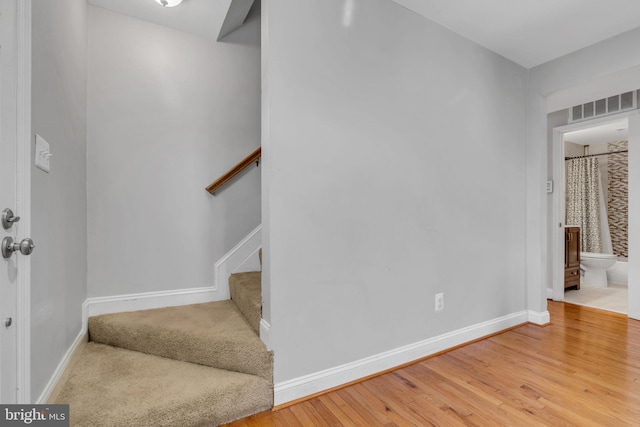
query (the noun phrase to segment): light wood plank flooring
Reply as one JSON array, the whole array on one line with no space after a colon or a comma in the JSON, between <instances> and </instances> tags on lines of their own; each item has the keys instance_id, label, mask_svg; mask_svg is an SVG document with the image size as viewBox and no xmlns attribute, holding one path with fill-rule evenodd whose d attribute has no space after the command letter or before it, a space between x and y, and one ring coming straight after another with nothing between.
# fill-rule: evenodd
<instances>
[{"instance_id":1,"label":"light wood plank flooring","mask_svg":"<svg viewBox=\"0 0 640 427\"><path fill-rule=\"evenodd\" d=\"M640 426L640 322L615 313L549 301L552 325L544 327L526 325L425 360L402 369L272 412L259 414L233 423L228 426L466 426Z\"/></svg>"}]
</instances>

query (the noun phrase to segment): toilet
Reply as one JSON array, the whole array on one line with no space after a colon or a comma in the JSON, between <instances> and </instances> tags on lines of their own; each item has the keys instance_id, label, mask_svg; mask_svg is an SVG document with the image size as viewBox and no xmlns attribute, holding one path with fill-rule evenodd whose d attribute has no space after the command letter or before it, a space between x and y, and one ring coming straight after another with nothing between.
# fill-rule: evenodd
<instances>
[{"instance_id":1,"label":"toilet","mask_svg":"<svg viewBox=\"0 0 640 427\"><path fill-rule=\"evenodd\" d=\"M597 287L607 287L608 285L606 271L607 269L615 264L617 260L617 256L612 254L585 252L580 252L580 267L584 272L584 276L581 283L586 286Z\"/></svg>"}]
</instances>

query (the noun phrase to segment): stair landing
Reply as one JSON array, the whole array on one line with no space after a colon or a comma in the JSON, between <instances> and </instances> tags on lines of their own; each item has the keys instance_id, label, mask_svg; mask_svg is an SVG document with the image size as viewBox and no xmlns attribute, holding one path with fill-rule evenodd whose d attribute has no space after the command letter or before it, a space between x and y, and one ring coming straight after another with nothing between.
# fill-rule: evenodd
<instances>
[{"instance_id":1,"label":"stair landing","mask_svg":"<svg viewBox=\"0 0 640 427\"><path fill-rule=\"evenodd\" d=\"M228 300L216 302L96 316L89 319L90 340L100 343L154 355L208 366L256 375L270 380L272 373L272 365L271 354L232 301Z\"/></svg>"}]
</instances>

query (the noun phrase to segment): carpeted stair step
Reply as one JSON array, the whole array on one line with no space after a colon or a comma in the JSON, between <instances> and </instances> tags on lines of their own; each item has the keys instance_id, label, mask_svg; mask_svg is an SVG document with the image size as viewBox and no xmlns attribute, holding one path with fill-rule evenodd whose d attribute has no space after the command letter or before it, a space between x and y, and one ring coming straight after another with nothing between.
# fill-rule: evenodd
<instances>
[{"instance_id":1,"label":"carpeted stair step","mask_svg":"<svg viewBox=\"0 0 640 427\"><path fill-rule=\"evenodd\" d=\"M89 319L89 335L91 341L163 357L202 365L260 376L268 381L272 381L272 353L267 350L265 346L231 300L217 302L95 316Z\"/></svg>"},{"instance_id":2,"label":"carpeted stair step","mask_svg":"<svg viewBox=\"0 0 640 427\"><path fill-rule=\"evenodd\" d=\"M247 272L232 274L229 279L231 298L237 307L247 320L255 332L259 335L262 305L261 286L261 272Z\"/></svg>"},{"instance_id":3,"label":"carpeted stair step","mask_svg":"<svg viewBox=\"0 0 640 427\"><path fill-rule=\"evenodd\" d=\"M273 403L273 390L271 381L257 376L212 368L205 366L159 357L96 343L90 341L85 347L55 402L70 405L70 425L81 427L141 427L146 426L163 427L215 426L270 409Z\"/></svg>"}]
</instances>

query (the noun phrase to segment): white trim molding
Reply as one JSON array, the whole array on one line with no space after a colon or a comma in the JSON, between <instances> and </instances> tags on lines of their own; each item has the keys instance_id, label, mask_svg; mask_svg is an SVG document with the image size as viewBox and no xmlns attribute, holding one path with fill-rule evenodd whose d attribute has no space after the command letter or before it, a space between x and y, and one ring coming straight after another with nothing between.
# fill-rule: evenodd
<instances>
[{"instance_id":1,"label":"white trim molding","mask_svg":"<svg viewBox=\"0 0 640 427\"><path fill-rule=\"evenodd\" d=\"M17 43L17 126L16 130L17 144L17 200L16 209L21 218L20 229L24 237L31 236L31 143L32 139L31 118L31 69L32 65L31 44L31 25L32 15L31 10L32 0L16 0L17 13L16 20L17 35L16 39ZM19 272L17 280L18 293L17 298L17 364L17 403L28 403L32 401L31 390L31 257L23 256L16 259Z\"/></svg>"},{"instance_id":2,"label":"white trim molding","mask_svg":"<svg viewBox=\"0 0 640 427\"><path fill-rule=\"evenodd\" d=\"M83 303L82 310L83 330L86 330L89 316L122 312L126 312L174 306L179 306L225 300L230 298L228 278L233 272L240 271L244 265L255 264L261 244L262 232L262 226L258 226L229 252L215 264L215 272L214 286L141 293L89 298Z\"/></svg>"},{"instance_id":3,"label":"white trim molding","mask_svg":"<svg viewBox=\"0 0 640 427\"><path fill-rule=\"evenodd\" d=\"M256 256L262 244L262 225L259 225L247 236L217 262L214 267L214 284L213 288L220 293L222 299L229 299L230 297L228 278L232 273L240 271L241 266Z\"/></svg>"},{"instance_id":4,"label":"white trim molding","mask_svg":"<svg viewBox=\"0 0 640 427\"><path fill-rule=\"evenodd\" d=\"M498 318L398 348L349 363L275 384L274 391L275 405L279 405L317 393L394 368L399 366L469 342L528 322L532 314L526 311L522 311Z\"/></svg>"},{"instance_id":5,"label":"white trim molding","mask_svg":"<svg viewBox=\"0 0 640 427\"><path fill-rule=\"evenodd\" d=\"M157 308L195 304L222 300L219 294L211 287L203 287L199 288L182 289L167 291L163 291L90 298L84 301L82 308L83 324L83 330L87 329L88 318L91 316L121 312L126 312Z\"/></svg>"},{"instance_id":6,"label":"white trim molding","mask_svg":"<svg viewBox=\"0 0 640 427\"><path fill-rule=\"evenodd\" d=\"M260 322L260 333L259 335L261 339L267 348L268 350L272 350L270 343L270 324L265 319L261 319Z\"/></svg>"},{"instance_id":7,"label":"white trim molding","mask_svg":"<svg viewBox=\"0 0 640 427\"><path fill-rule=\"evenodd\" d=\"M530 310L528 310L528 320L529 322L540 326L549 324L550 322L550 314L548 311L542 312L538 312Z\"/></svg>"},{"instance_id":8,"label":"white trim molding","mask_svg":"<svg viewBox=\"0 0 640 427\"><path fill-rule=\"evenodd\" d=\"M67 367L82 344L88 341L88 336L84 327L74 341L61 360L49 381L35 403L38 404L46 404L51 396L63 375Z\"/></svg>"}]
</instances>

